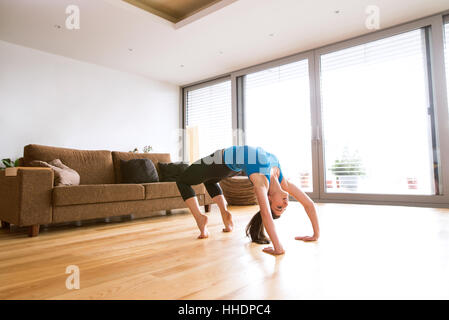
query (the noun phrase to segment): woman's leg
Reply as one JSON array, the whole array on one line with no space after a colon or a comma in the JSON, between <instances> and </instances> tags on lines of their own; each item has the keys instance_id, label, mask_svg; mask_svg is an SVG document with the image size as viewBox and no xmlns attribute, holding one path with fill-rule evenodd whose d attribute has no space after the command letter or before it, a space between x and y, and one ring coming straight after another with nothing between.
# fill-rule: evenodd
<instances>
[{"instance_id":1,"label":"woman's leg","mask_svg":"<svg viewBox=\"0 0 449 320\"><path fill-rule=\"evenodd\" d=\"M200 231L199 239L208 238L208 232L207 227L208 217L201 212L197 197L195 192L191 186L199 184L203 182L202 176L204 176L203 172L205 171L202 164L192 164L177 178L176 183L182 197L194 217L198 227Z\"/></svg>"},{"instance_id":2,"label":"woman's leg","mask_svg":"<svg viewBox=\"0 0 449 320\"><path fill-rule=\"evenodd\" d=\"M225 227L221 230L224 232L230 232L232 231L234 226L231 212L227 210L227 202L224 197L223 195L218 195L212 199L217 205L219 207L221 214L224 226Z\"/></svg>"},{"instance_id":3,"label":"woman's leg","mask_svg":"<svg viewBox=\"0 0 449 320\"><path fill-rule=\"evenodd\" d=\"M200 239L209 237L207 227L208 217L200 211L200 207L195 192L191 186L205 182L212 179L216 179L221 180L221 176L224 174L229 174L230 169L220 161L216 162L217 158L222 156L221 150L218 150L210 155L197 161L188 167L178 178L176 182L181 195L192 213L200 230ZM217 191L217 189L211 193L217 192ZM221 188L218 192L221 193ZM208 189L209 194L212 196Z\"/></svg>"},{"instance_id":4,"label":"woman's leg","mask_svg":"<svg viewBox=\"0 0 449 320\"><path fill-rule=\"evenodd\" d=\"M205 182L204 183L207 191L211 197L214 203L219 207L223 222L224 225L223 232L231 232L233 228L233 224L232 215L227 209L227 202L224 197L221 188L218 183L222 179L213 179ZM234 173L230 176L235 175Z\"/></svg>"},{"instance_id":5,"label":"woman's leg","mask_svg":"<svg viewBox=\"0 0 449 320\"><path fill-rule=\"evenodd\" d=\"M200 236L199 234L198 239L203 239L208 237L209 235L207 228L208 219L207 215L203 214L200 210L200 208L197 197L195 196L185 200L186 203L191 212L194 217L198 227L200 231Z\"/></svg>"}]
</instances>

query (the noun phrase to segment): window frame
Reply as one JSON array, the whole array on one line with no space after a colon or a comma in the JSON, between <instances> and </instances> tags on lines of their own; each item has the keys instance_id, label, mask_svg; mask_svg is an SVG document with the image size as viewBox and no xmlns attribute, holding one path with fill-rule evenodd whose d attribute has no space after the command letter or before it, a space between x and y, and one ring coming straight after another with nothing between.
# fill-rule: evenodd
<instances>
[{"instance_id":1,"label":"window frame","mask_svg":"<svg viewBox=\"0 0 449 320\"><path fill-rule=\"evenodd\" d=\"M240 144L243 145L246 137L243 118L245 114L245 107L243 103L243 83L241 80L245 76L249 74L277 67L304 60L308 60L309 78L309 88L311 124L311 136L312 140L311 143L313 190L310 192L305 192L312 198L318 198L319 194L319 181L318 152L318 131L316 126L317 120L316 118L317 114L315 108L315 89L313 85L315 78L314 52L312 50L296 54L276 60L264 63L237 71L232 74L240 90L237 90L237 99L240 103L236 105L236 112L240 115L239 123L244 125L239 127L242 133L241 136Z\"/></svg>"},{"instance_id":2,"label":"window frame","mask_svg":"<svg viewBox=\"0 0 449 320\"><path fill-rule=\"evenodd\" d=\"M444 110L446 105L446 98L441 85L444 81L444 69L437 70L436 66L440 65L444 66L444 54L442 55L444 48L439 46L443 46L443 20L441 15L437 15L383 30L378 31L359 37L323 47L319 49L315 50L315 63L316 67L315 72L317 97L316 95L317 106L321 112L320 66L321 55L330 53L353 47L418 29L427 27L431 28L429 34L430 38L429 43L431 47L426 49L430 54L430 79L432 86L429 90L433 96L433 101L437 146L439 146L439 164L446 167L439 170L440 186L440 195L413 195L346 193L326 193L324 187L324 175L320 175L320 191L319 200L325 202L377 203L411 205L425 204L440 205L449 203L449 167L443 164L449 164L449 151L448 126L445 124L449 121L447 114ZM324 151L322 145L319 149L319 164L320 168L324 168ZM319 126L322 129L321 116Z\"/></svg>"},{"instance_id":3,"label":"window frame","mask_svg":"<svg viewBox=\"0 0 449 320\"><path fill-rule=\"evenodd\" d=\"M239 132L234 135L233 143L238 145L244 144L245 138L243 124L244 110L241 77L247 74L275 67L305 59L309 59L310 100L312 124L312 138L313 192L306 193L317 202L348 203L444 207L449 208L449 122L448 103L445 68L444 43L444 24L449 22L449 10L434 15L381 30L375 31L353 38L291 55L246 68L234 71L213 79L206 80L182 87L182 101L181 105L182 123L182 128L185 129L185 116L186 90L191 90L197 86L206 86L211 84L215 81L231 80L233 132ZM427 52L430 56L429 82L432 86L429 90L432 95L436 137L439 150L438 156L440 167L440 195L402 195L380 194L325 193L324 162L324 155L322 143L321 95L320 80L320 56L325 54L360 45L424 27L430 27ZM183 135L182 145L184 150L185 140Z\"/></svg>"}]
</instances>

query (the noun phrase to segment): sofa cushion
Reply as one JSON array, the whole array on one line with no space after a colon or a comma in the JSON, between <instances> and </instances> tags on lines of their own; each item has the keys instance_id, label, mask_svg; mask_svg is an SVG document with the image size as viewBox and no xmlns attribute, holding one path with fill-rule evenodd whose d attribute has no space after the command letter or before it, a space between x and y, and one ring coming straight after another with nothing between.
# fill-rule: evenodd
<instances>
[{"instance_id":1,"label":"sofa cushion","mask_svg":"<svg viewBox=\"0 0 449 320\"><path fill-rule=\"evenodd\" d=\"M77 172L80 176L80 184L106 184L115 183L114 166L113 167L112 155L110 151L79 150L30 144L24 147L24 162L25 166L30 166L31 161L37 160L49 162L55 159L60 159L64 164Z\"/></svg>"},{"instance_id":2,"label":"sofa cushion","mask_svg":"<svg viewBox=\"0 0 449 320\"><path fill-rule=\"evenodd\" d=\"M51 168L54 173L54 186L71 185L80 185L80 177L78 173L74 170L64 165L58 158L48 163L43 161L35 160L31 161L31 165L35 167L44 167Z\"/></svg>"},{"instance_id":3,"label":"sofa cushion","mask_svg":"<svg viewBox=\"0 0 449 320\"><path fill-rule=\"evenodd\" d=\"M147 158L151 160L155 166L158 172L159 177L160 175L158 163L161 162L171 162L169 153L143 153L121 152L113 151L112 156L115 173L115 178L118 184L121 180L120 164L120 160L141 159Z\"/></svg>"},{"instance_id":4,"label":"sofa cushion","mask_svg":"<svg viewBox=\"0 0 449 320\"><path fill-rule=\"evenodd\" d=\"M106 184L102 185L90 185L68 186L58 186L53 189L53 204L56 206L60 206L84 204L102 203L135 200L143 200L144 198L145 190L143 186L138 184Z\"/></svg>"},{"instance_id":5,"label":"sofa cushion","mask_svg":"<svg viewBox=\"0 0 449 320\"><path fill-rule=\"evenodd\" d=\"M156 199L160 198L179 197L181 196L175 182L159 182L155 183L147 183L142 185L145 187L145 199ZM192 186L197 195L204 194L206 191L203 183L198 185Z\"/></svg>"},{"instance_id":6,"label":"sofa cushion","mask_svg":"<svg viewBox=\"0 0 449 320\"><path fill-rule=\"evenodd\" d=\"M128 160L120 160L121 179L121 183L146 183L159 182L159 179L157 171L153 163L150 159L132 159Z\"/></svg>"},{"instance_id":7,"label":"sofa cushion","mask_svg":"<svg viewBox=\"0 0 449 320\"><path fill-rule=\"evenodd\" d=\"M186 204L181 197L177 197L173 198L144 200L135 201L102 203L78 205L79 206L62 206L54 207L53 212L53 223L66 222L81 220L96 219L104 217L109 217L127 215L133 214L132 215L137 218L161 214L160 210L176 209L181 208L186 208ZM197 195L199 205L204 205L204 195Z\"/></svg>"}]
</instances>

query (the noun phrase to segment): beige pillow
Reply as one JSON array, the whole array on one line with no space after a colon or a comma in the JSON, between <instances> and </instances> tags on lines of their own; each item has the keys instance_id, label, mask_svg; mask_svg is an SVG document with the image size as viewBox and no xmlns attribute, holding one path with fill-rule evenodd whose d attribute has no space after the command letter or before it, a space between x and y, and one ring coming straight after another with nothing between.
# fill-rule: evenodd
<instances>
[{"instance_id":1,"label":"beige pillow","mask_svg":"<svg viewBox=\"0 0 449 320\"><path fill-rule=\"evenodd\" d=\"M30 163L34 167L46 167L50 168L54 171L54 175L55 179L54 184L55 186L59 186L80 185L80 177L78 173L74 170L68 167L62 163L60 159L55 159L48 163L43 161L35 160Z\"/></svg>"}]
</instances>

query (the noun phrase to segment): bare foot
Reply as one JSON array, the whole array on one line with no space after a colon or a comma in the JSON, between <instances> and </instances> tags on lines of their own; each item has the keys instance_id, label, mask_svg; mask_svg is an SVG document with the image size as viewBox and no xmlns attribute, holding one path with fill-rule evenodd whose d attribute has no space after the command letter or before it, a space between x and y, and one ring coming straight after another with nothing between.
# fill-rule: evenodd
<instances>
[{"instance_id":1,"label":"bare foot","mask_svg":"<svg viewBox=\"0 0 449 320\"><path fill-rule=\"evenodd\" d=\"M230 232L232 231L234 226L232 218L232 214L228 211L226 210L224 214L222 212L222 217L225 228L222 229L223 232Z\"/></svg>"},{"instance_id":2,"label":"bare foot","mask_svg":"<svg viewBox=\"0 0 449 320\"><path fill-rule=\"evenodd\" d=\"M208 218L207 216L202 214L203 215L200 215L196 221L199 229L200 229L200 234L198 237L198 239L203 239L208 238L209 234L207 228Z\"/></svg>"}]
</instances>

